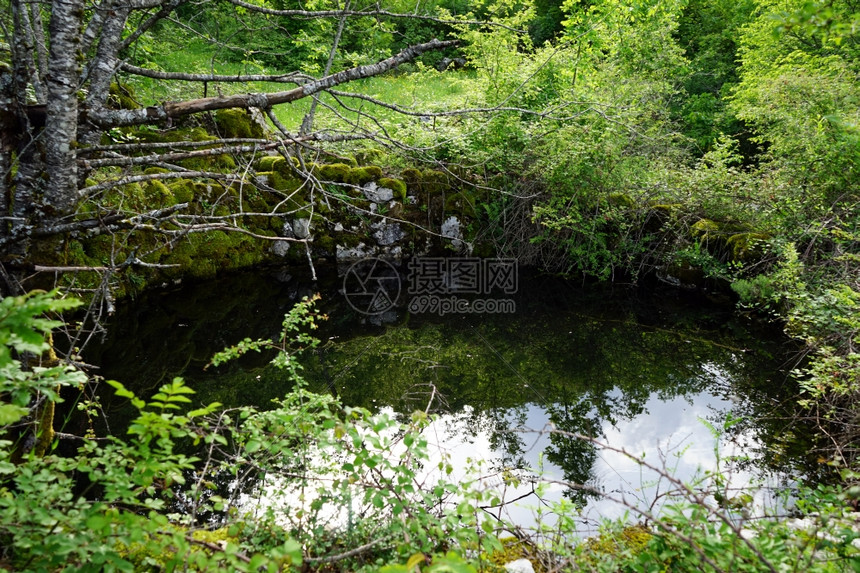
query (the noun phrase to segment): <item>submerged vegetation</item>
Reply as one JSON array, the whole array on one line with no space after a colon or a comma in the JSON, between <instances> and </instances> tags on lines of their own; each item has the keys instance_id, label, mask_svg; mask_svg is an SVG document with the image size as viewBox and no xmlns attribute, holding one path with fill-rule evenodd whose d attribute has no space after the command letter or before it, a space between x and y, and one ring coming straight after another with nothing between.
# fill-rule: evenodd
<instances>
[{"instance_id":1,"label":"submerged vegetation","mask_svg":"<svg viewBox=\"0 0 860 573\"><path fill-rule=\"evenodd\" d=\"M400 2L153 2L130 6L107 0L94 9L78 1L33 3L11 0L0 16L0 190L1 340L0 467L0 564L18 569L168 569L469 571L503 564L500 555L530 559L538 570L642 570L658 563L668 570L846 570L857 565L857 530L845 517L858 504L860 368L860 14L855 1L757 0L440 0L413 6ZM55 404L71 397L85 416L96 416L100 407L75 354L90 334L80 334L62 361L51 352L49 314L75 309L72 299L38 290L58 287L87 299L84 331L98 329L117 297L189 278L203 279L259 264L428 253L515 257L522 263L576 278L630 282L658 280L683 288L735 293L740 308L776 319L804 349L793 370L800 383L796 414L816 427L818 452L833 485L796 486L794 519L748 520L746 493L731 492L719 471L689 485L674 481L662 514L634 514L641 526L609 522L599 538L578 543L569 500L547 510L554 520L522 546L499 540L515 527L483 516L499 500L476 479L454 484L444 476L421 482L417 468L430 464L422 431L430 420L420 409L405 425L299 386L270 411L212 405L186 411L191 390L177 379L147 400L110 383L137 410L127 437L54 432ZM312 326L309 302L290 311L279 346L280 365L301 381L289 347L299 325ZM291 495L254 507L254 503L279 489ZM563 438L590 443L594 437L555 430Z\"/></svg>"}]
</instances>

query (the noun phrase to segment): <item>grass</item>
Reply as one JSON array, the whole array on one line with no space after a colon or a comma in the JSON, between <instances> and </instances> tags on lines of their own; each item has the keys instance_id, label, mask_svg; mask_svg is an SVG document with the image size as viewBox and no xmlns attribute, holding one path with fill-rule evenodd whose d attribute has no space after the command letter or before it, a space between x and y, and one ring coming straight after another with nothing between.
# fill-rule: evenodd
<instances>
[{"instance_id":1,"label":"grass","mask_svg":"<svg viewBox=\"0 0 860 573\"><path fill-rule=\"evenodd\" d=\"M342 91L364 95L420 113L447 108L467 97L469 72L438 72L411 66L408 72L394 71L384 75L357 81L337 88ZM199 83L157 80L141 77L123 78L131 83L136 93L136 98L143 106L163 101L174 101L211 96L264 91L270 92L290 89L294 85L271 82L225 83L210 82L206 87ZM396 132L403 125L414 124L416 120L359 98L339 98L340 102L328 94L322 94L315 116L315 127L319 129L351 129L342 118L374 130L380 129L368 115L381 122L385 129ZM280 73L280 70L268 69L254 62L219 62L214 60L211 47L198 40L174 49L163 49L149 54L150 66L167 71L182 71L187 73L246 74ZM291 131L297 132L311 104L311 99L307 98L296 102L277 106L274 111L278 119Z\"/></svg>"}]
</instances>

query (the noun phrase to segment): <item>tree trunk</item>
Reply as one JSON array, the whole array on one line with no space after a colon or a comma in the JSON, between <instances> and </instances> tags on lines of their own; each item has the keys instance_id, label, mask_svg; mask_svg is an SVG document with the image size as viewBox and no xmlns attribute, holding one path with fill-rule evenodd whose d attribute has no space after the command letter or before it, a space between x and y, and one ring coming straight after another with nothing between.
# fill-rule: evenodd
<instances>
[{"instance_id":1,"label":"tree trunk","mask_svg":"<svg viewBox=\"0 0 860 573\"><path fill-rule=\"evenodd\" d=\"M83 20L84 0L54 0L50 28L51 40L47 86L48 95L45 127L41 137L44 142L47 183L43 199L44 215L54 219L73 213L77 204L77 165L75 147L77 133L78 103L76 94L80 82L79 45Z\"/></svg>"}]
</instances>

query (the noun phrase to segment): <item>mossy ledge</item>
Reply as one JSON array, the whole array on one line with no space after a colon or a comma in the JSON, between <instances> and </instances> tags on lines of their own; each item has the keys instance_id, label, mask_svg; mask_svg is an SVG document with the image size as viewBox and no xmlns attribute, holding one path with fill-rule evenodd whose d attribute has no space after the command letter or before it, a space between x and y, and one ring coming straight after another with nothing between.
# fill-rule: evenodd
<instances>
[{"instance_id":1,"label":"mossy ledge","mask_svg":"<svg viewBox=\"0 0 860 573\"><path fill-rule=\"evenodd\" d=\"M228 222L235 230L213 230L176 236L179 226L164 222L159 229L175 233L167 236L156 228L111 234L94 231L74 233L37 249L40 265L89 268L111 267L139 254L152 267L132 266L111 277L116 298L133 295L141 290L185 280L208 280L220 274L262 265L306 263L307 253L300 240L308 239L312 257L336 260L345 252L370 247L373 255L451 254L450 239L439 239L441 226L450 216L460 219L464 242L471 245L483 224L474 207L487 197L462 179L434 169L395 169L348 159L332 163L313 163L273 152L255 157L243 178L230 184L202 177L157 177L172 173L162 166L142 166L129 173L155 178L111 188L81 208L79 218L90 219L118 212L132 214L182 205L180 213ZM219 137L262 138L264 134L248 114L239 110L221 110L207 126L183 124L166 129L123 128L123 137L146 143L176 143L179 151L184 143L215 143ZM237 160L228 154L221 154L178 160L179 165L193 171L238 174ZM98 289L103 278L99 272L81 271L62 278L66 285L79 289ZM88 172L87 186L93 186L118 176L115 167ZM304 176L300 169L302 165L309 170ZM186 149L209 149L198 145ZM481 254L493 255L483 248Z\"/></svg>"}]
</instances>

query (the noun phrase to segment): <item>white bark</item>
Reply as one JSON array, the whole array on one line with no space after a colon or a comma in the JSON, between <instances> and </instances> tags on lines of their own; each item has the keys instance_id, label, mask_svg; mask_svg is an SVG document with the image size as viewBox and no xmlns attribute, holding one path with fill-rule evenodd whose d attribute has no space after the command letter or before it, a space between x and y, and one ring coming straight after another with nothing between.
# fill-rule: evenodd
<instances>
[{"instance_id":1,"label":"white bark","mask_svg":"<svg viewBox=\"0 0 860 573\"><path fill-rule=\"evenodd\" d=\"M53 0L50 28L51 40L47 89L46 125L41 135L44 144L46 173L48 180L43 199L43 206L47 211L45 215L52 218L72 213L77 203L77 165L75 149L77 132L78 108L77 92L80 80L79 49L83 20L84 0Z\"/></svg>"},{"instance_id":2,"label":"white bark","mask_svg":"<svg viewBox=\"0 0 860 573\"><path fill-rule=\"evenodd\" d=\"M88 70L89 80L89 86L86 103L88 107L96 107L105 105L109 94L110 83L120 64L119 53L119 47L130 11L126 8L116 6L111 17L104 24L95 57Z\"/></svg>"}]
</instances>

